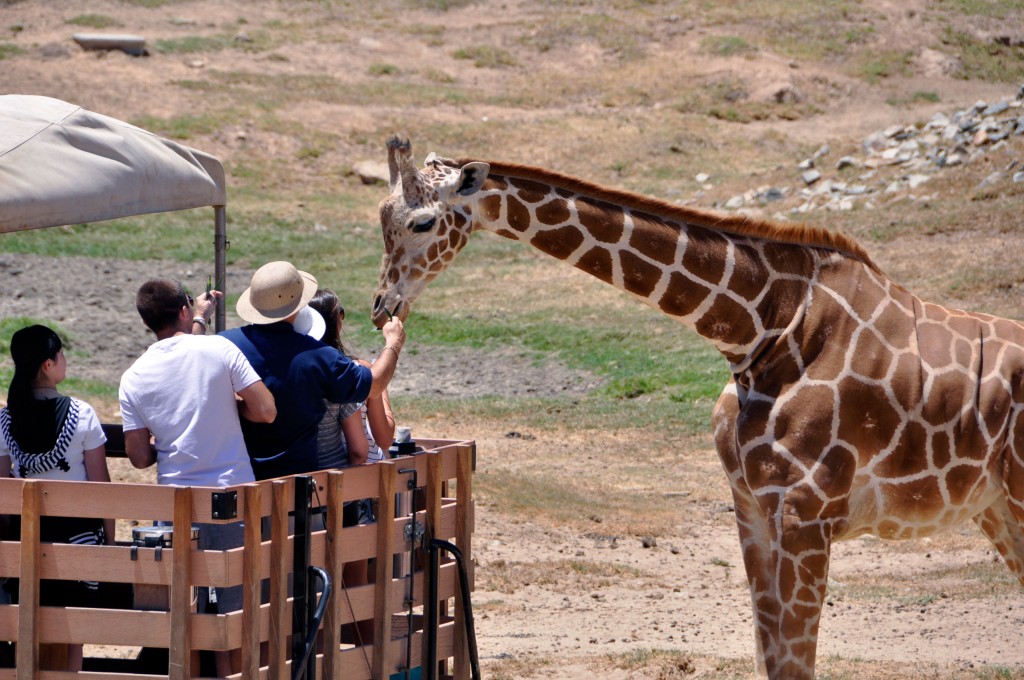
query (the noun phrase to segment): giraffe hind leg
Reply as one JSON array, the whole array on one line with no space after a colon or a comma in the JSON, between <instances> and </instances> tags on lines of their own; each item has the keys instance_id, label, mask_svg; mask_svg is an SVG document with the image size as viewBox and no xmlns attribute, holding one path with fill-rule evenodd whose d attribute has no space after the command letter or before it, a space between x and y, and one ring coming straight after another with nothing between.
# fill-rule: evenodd
<instances>
[{"instance_id":1,"label":"giraffe hind leg","mask_svg":"<svg viewBox=\"0 0 1024 680\"><path fill-rule=\"evenodd\" d=\"M1024 585L1024 524L1016 518L1003 497L973 518L976 524L996 548L1013 575Z\"/></svg>"}]
</instances>

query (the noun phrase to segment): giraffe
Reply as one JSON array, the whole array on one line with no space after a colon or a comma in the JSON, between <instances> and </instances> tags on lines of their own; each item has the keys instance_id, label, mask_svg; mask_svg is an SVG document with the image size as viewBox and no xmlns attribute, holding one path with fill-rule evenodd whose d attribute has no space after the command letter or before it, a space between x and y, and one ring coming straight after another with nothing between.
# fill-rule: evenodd
<instances>
[{"instance_id":1,"label":"giraffe","mask_svg":"<svg viewBox=\"0 0 1024 680\"><path fill-rule=\"evenodd\" d=\"M898 540L926 536L972 519L998 550L1011 572L1024 584L1024 327L1015 321L949 309L923 301L885 276L856 241L826 230L714 214L599 186L551 171L516 164L427 157L422 170L415 167L409 141L388 141L391 192L379 206L385 249L371 315L379 327L392 313L405 321L416 298L454 259L472 232L482 230L528 244L630 294L684 324L713 344L730 364L731 377L714 408L712 422L715 445L730 484L753 611L756 673L775 679L812 678L832 542L867 534Z\"/></svg>"}]
</instances>

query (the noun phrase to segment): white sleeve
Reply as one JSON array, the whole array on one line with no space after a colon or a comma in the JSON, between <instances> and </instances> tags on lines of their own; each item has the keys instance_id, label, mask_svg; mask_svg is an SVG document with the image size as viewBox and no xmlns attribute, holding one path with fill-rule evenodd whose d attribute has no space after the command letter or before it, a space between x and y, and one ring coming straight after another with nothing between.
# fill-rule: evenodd
<instances>
[{"instance_id":1,"label":"white sleeve","mask_svg":"<svg viewBox=\"0 0 1024 680\"><path fill-rule=\"evenodd\" d=\"M122 378L119 388L119 399L122 422L124 432L146 428L145 424L137 414L125 385L125 380L127 373Z\"/></svg>"},{"instance_id":2,"label":"white sleeve","mask_svg":"<svg viewBox=\"0 0 1024 680\"><path fill-rule=\"evenodd\" d=\"M83 446L85 450L89 450L94 449L106 443L107 439L95 410L88 404L77 399L79 406L79 431L83 433Z\"/></svg>"}]
</instances>

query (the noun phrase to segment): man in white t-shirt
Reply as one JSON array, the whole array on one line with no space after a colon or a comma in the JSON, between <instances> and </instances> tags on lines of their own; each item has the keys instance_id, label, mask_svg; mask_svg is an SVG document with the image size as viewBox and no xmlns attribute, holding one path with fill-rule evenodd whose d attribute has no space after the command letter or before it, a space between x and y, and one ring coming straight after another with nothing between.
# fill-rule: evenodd
<instances>
[{"instance_id":1,"label":"man in white t-shirt","mask_svg":"<svg viewBox=\"0 0 1024 680\"><path fill-rule=\"evenodd\" d=\"M156 334L157 340L122 376L119 393L127 455L135 467L144 468L156 463L159 484L226 486L253 482L254 478L241 430L239 415L255 422L270 423L277 415L273 397L243 354L229 341L218 336L203 337L220 293L214 290L193 301L178 281L164 279L146 282L139 291L135 302L145 324Z\"/></svg>"},{"instance_id":2,"label":"man in white t-shirt","mask_svg":"<svg viewBox=\"0 0 1024 680\"><path fill-rule=\"evenodd\" d=\"M240 416L255 422L272 423L277 413L273 396L243 354L231 341L219 336L204 337L221 292L211 291L193 300L178 280L159 279L146 282L138 291L135 304L146 326L156 334L157 341L122 375L119 392L127 457L137 469L157 465L158 483L188 486L231 486L255 481L240 425ZM199 549L225 550L242 545L242 523L200 525ZM241 586L210 592L209 599L221 614L241 609ZM226 653L217 653L218 676L230 675L230 665Z\"/></svg>"}]
</instances>

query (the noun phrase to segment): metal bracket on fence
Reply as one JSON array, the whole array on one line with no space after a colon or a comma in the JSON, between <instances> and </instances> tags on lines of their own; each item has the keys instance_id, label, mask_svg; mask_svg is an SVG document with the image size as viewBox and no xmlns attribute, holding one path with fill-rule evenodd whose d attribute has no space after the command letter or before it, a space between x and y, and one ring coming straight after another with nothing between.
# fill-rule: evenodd
<instances>
[{"instance_id":1,"label":"metal bracket on fence","mask_svg":"<svg viewBox=\"0 0 1024 680\"><path fill-rule=\"evenodd\" d=\"M237 519L237 491L233 490L219 492L213 492L211 495L211 515L214 520Z\"/></svg>"},{"instance_id":2,"label":"metal bracket on fence","mask_svg":"<svg viewBox=\"0 0 1024 680\"><path fill-rule=\"evenodd\" d=\"M425 536L425 528L423 524L414 522L409 522L404 529L404 539L407 544L411 542L417 545L422 545L424 534Z\"/></svg>"}]
</instances>

